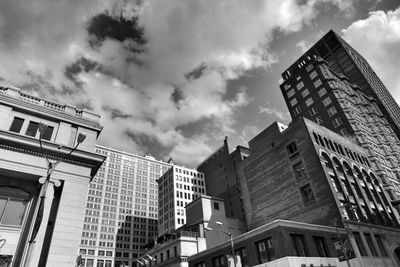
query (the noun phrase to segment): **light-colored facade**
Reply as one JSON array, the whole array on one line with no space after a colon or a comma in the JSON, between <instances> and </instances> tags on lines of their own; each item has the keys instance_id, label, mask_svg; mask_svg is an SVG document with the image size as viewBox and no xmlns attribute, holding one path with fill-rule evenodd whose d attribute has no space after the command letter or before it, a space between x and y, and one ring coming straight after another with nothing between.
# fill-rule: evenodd
<instances>
[{"instance_id":1,"label":"light-colored facade","mask_svg":"<svg viewBox=\"0 0 400 267\"><path fill-rule=\"evenodd\" d=\"M0 86L0 239L5 239L5 244L0 249L0 261L3 266L25 266L46 266L51 267L74 266L78 255L87 186L103 162L104 157L94 153L94 144L102 129L99 123L99 116L88 111L50 101L27 94L17 88L9 86ZM51 173L49 183L43 182L49 170L46 158L51 162L59 162ZM41 136L42 147L39 143L39 123L43 123L48 126ZM77 137L82 133L86 135L86 139L73 151L78 144ZM41 207L40 195L44 196Z\"/></svg>"},{"instance_id":2,"label":"light-colored facade","mask_svg":"<svg viewBox=\"0 0 400 267\"><path fill-rule=\"evenodd\" d=\"M96 152L108 158L104 163L88 188L83 228L81 230L80 252L82 253L83 262L82 266L134 266L136 259L142 255L144 246L156 237L157 231L158 203L158 188L157 179L170 168L171 164L157 160L150 156L140 156L101 146L96 144Z\"/></svg>"},{"instance_id":3,"label":"light-colored facade","mask_svg":"<svg viewBox=\"0 0 400 267\"><path fill-rule=\"evenodd\" d=\"M174 230L180 227L186 223L186 219L185 206L202 195L206 194L204 174L194 169L174 165L158 180L159 190L159 208L158 235L161 236Z\"/></svg>"}]
</instances>

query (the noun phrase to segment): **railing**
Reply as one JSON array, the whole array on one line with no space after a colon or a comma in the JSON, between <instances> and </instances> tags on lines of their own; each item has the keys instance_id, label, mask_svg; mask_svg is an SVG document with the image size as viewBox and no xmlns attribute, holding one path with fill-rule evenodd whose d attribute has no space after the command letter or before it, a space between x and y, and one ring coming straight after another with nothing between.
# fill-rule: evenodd
<instances>
[{"instance_id":1,"label":"railing","mask_svg":"<svg viewBox=\"0 0 400 267\"><path fill-rule=\"evenodd\" d=\"M20 93L20 99L27 102L30 102L35 104L39 104L41 100L42 99L26 94Z\"/></svg>"}]
</instances>

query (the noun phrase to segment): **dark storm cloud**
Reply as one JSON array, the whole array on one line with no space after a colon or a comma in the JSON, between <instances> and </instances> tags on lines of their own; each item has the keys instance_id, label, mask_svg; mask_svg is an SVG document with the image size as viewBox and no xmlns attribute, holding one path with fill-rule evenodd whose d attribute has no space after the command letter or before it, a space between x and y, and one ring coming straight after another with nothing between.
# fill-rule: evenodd
<instances>
[{"instance_id":1,"label":"dark storm cloud","mask_svg":"<svg viewBox=\"0 0 400 267\"><path fill-rule=\"evenodd\" d=\"M95 48L101 46L105 39L108 38L116 40L120 42L127 40L132 40L138 44L142 45L146 43L146 39L144 37L144 29L138 26L138 21L137 17L126 18L122 16L118 17L111 15L106 12L95 16L90 20L87 30L90 35L90 45ZM131 51L135 51L134 47L130 47ZM142 50L138 50L139 53Z\"/></svg>"},{"instance_id":2,"label":"dark storm cloud","mask_svg":"<svg viewBox=\"0 0 400 267\"><path fill-rule=\"evenodd\" d=\"M201 65L197 67L193 70L192 71L187 73L184 75L187 80L194 80L200 78L207 69L207 67L203 62Z\"/></svg>"},{"instance_id":3,"label":"dark storm cloud","mask_svg":"<svg viewBox=\"0 0 400 267\"><path fill-rule=\"evenodd\" d=\"M174 87L174 91L172 93L170 98L174 103L177 109L179 110L180 108L180 101L184 100L185 99L183 94L180 88L178 87Z\"/></svg>"},{"instance_id":4,"label":"dark storm cloud","mask_svg":"<svg viewBox=\"0 0 400 267\"><path fill-rule=\"evenodd\" d=\"M93 70L97 67L99 67L99 64L95 62L84 57L81 57L80 59L68 66L66 66L64 74L69 79L77 86L80 87L82 86L82 82L77 78L77 75L82 72L89 72Z\"/></svg>"}]
</instances>

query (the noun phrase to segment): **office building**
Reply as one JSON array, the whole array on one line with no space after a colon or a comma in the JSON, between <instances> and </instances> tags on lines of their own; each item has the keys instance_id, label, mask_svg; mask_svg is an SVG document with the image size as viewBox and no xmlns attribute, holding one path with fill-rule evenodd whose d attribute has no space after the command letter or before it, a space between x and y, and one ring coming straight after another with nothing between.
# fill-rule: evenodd
<instances>
[{"instance_id":1,"label":"office building","mask_svg":"<svg viewBox=\"0 0 400 267\"><path fill-rule=\"evenodd\" d=\"M186 223L186 219L185 206L202 195L206 194L204 174L194 169L174 165L158 179L159 197L159 209L158 232L159 236L169 233L180 227Z\"/></svg>"},{"instance_id":2,"label":"office building","mask_svg":"<svg viewBox=\"0 0 400 267\"><path fill-rule=\"evenodd\" d=\"M400 233L399 228L399 215L391 203L390 199L369 160L367 150L338 134L305 118L300 118L286 128L277 123L272 124L249 142L250 155L243 163L241 169L241 185L248 227L251 231L275 220L286 220L316 225L346 229L357 260L366 266L372 266L372 262L378 266L395 266L397 264L386 265L386 262L395 262L400 259L396 254L399 250ZM299 256L308 257L312 254L303 253L299 255L293 244L292 253L285 256ZM378 245L382 240L385 250L380 254ZM263 150L258 146L264 143Z\"/></svg>"},{"instance_id":3,"label":"office building","mask_svg":"<svg viewBox=\"0 0 400 267\"><path fill-rule=\"evenodd\" d=\"M299 66L303 65L303 61L316 55L327 61L330 69L337 73L340 73L345 75L351 83L358 85L365 94L374 98L383 113L395 132L398 138L400 138L400 108L388 90L366 60L353 48L338 35L333 31L331 30L314 45L290 67L281 75L285 80L294 75Z\"/></svg>"},{"instance_id":4,"label":"office building","mask_svg":"<svg viewBox=\"0 0 400 267\"><path fill-rule=\"evenodd\" d=\"M223 144L207 158L197 167L197 170L205 174L205 179L206 189L208 195L224 199L226 214L227 217L236 218L244 220L245 217L241 192L237 169L241 163L249 154L248 148L241 146L237 146L233 152L229 153L228 139L225 137Z\"/></svg>"},{"instance_id":5,"label":"office building","mask_svg":"<svg viewBox=\"0 0 400 267\"><path fill-rule=\"evenodd\" d=\"M10 86L0 86L0 240L0 261L2 266L54 266L65 267L74 266L79 252L80 231L82 227L85 201L88 184L100 167L105 157L94 152L94 146L102 128L99 124L99 116L91 112L30 95L17 88Z\"/></svg>"},{"instance_id":6,"label":"office building","mask_svg":"<svg viewBox=\"0 0 400 267\"><path fill-rule=\"evenodd\" d=\"M95 266L136 266L136 259L142 256L144 251L143 247L157 236L158 200L158 188L157 179L170 168L171 164L157 160L150 156L140 156L101 146L96 144L95 152L108 157L88 187L84 221L81 231L80 251L83 260L82 267Z\"/></svg>"},{"instance_id":7,"label":"office building","mask_svg":"<svg viewBox=\"0 0 400 267\"><path fill-rule=\"evenodd\" d=\"M368 159L393 200L400 199L400 142L389 121L380 110L376 99L366 95L362 89L357 85L349 82L346 76L337 73L330 69L326 61L319 58L310 58L303 61L296 70L292 69L292 76L288 77L280 86L293 120L303 117L306 117L352 140L368 150Z\"/></svg>"}]
</instances>

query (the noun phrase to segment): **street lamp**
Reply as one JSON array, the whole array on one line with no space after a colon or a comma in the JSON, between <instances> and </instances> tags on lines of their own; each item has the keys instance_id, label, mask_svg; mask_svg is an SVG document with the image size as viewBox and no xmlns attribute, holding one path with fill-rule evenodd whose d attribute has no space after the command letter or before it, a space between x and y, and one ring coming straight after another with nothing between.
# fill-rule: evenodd
<instances>
[{"instance_id":1,"label":"street lamp","mask_svg":"<svg viewBox=\"0 0 400 267\"><path fill-rule=\"evenodd\" d=\"M233 236L231 232L227 232L219 229L215 229L217 231L221 232L229 236L231 251L233 261L234 265L235 266L236 266L235 257L234 249ZM214 223L221 226L225 225L222 222L217 221ZM209 230L210 231L214 230L213 228L207 227L205 227L205 230Z\"/></svg>"},{"instance_id":2,"label":"street lamp","mask_svg":"<svg viewBox=\"0 0 400 267\"><path fill-rule=\"evenodd\" d=\"M342 253L343 253L345 260L348 266L349 267L351 267L346 249L343 242L338 229L338 220L339 219L335 218L335 226L339 243L340 243ZM350 204L351 203L347 203L344 205L339 207L339 209L345 209L348 207L352 210L356 209L357 207ZM343 220L342 218L341 220L346 232L346 237L349 238L348 234L347 233L347 229Z\"/></svg>"},{"instance_id":3,"label":"street lamp","mask_svg":"<svg viewBox=\"0 0 400 267\"><path fill-rule=\"evenodd\" d=\"M37 210L35 222L29 242L27 253L27 258L26 263L29 263L32 248L32 244L36 242L36 237L42 223L43 216L44 210L44 204L47 190L49 183L53 183L55 187L59 187L62 183L58 180L54 182L50 181L51 175L55 169L58 164L62 161L68 158L78 147L86 138L86 134L82 133L79 133L77 139L77 143L69 153L62 157L58 160L54 161L49 159L46 155L44 151L42 142L42 138L49 126L43 123L39 123L39 143L42 155L46 159L47 165L46 177L41 177L38 182L43 185L40 191L39 197L40 201L38 210Z\"/></svg>"}]
</instances>

